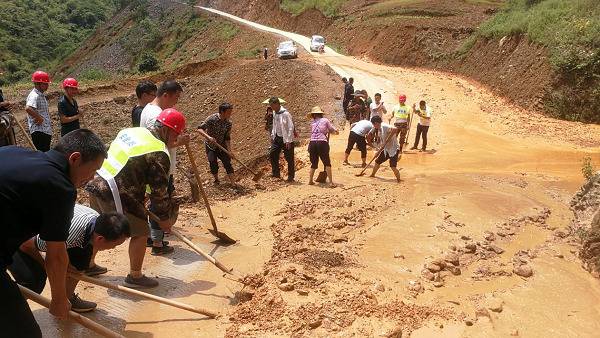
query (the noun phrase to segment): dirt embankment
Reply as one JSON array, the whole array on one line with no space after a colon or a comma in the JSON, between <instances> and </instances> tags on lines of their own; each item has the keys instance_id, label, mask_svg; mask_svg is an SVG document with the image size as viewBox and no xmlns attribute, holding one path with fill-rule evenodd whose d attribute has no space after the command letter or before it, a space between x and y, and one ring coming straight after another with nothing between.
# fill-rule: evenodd
<instances>
[{"instance_id":1,"label":"dirt embankment","mask_svg":"<svg viewBox=\"0 0 600 338\"><path fill-rule=\"evenodd\" d=\"M530 42L523 36L508 37L501 40L477 40L468 52L463 52L464 47L480 23L491 17L498 9L500 2L473 3L456 0L445 1L429 0L414 2L366 1L362 0L348 1L342 8L338 17L329 19L316 10L307 11L298 16L293 16L279 8L279 0L253 0L244 6L221 0L203 1L203 3L248 19L306 35L321 34L327 37L329 44L351 55L364 56L374 61L393 65L429 68L456 73L472 78L489 87L496 93L524 107L547 110L552 99L551 90L560 85L557 75L548 61L547 51L541 46Z\"/></svg>"},{"instance_id":2,"label":"dirt embankment","mask_svg":"<svg viewBox=\"0 0 600 338\"><path fill-rule=\"evenodd\" d=\"M580 253L580 257L584 263L584 267L598 277L600 272L600 175L597 174L585 183L571 201L571 208L574 214L574 219L572 227L572 232L580 236L582 243L582 247Z\"/></svg>"}]
</instances>

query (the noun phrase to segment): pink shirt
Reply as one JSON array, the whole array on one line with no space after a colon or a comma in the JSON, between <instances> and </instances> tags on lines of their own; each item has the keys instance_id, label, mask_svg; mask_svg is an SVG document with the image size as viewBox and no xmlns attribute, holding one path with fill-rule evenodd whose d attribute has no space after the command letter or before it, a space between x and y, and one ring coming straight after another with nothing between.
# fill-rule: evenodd
<instances>
[{"instance_id":1,"label":"pink shirt","mask_svg":"<svg viewBox=\"0 0 600 338\"><path fill-rule=\"evenodd\" d=\"M327 141L327 136L330 131L334 131L336 130L331 123L327 118L318 118L313 120L311 124L311 136L310 141Z\"/></svg>"}]
</instances>

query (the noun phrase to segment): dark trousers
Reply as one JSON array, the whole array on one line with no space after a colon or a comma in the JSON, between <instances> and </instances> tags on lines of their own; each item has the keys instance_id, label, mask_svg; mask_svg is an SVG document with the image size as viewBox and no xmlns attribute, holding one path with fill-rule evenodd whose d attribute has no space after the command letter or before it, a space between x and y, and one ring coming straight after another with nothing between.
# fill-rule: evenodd
<instances>
[{"instance_id":1,"label":"dark trousers","mask_svg":"<svg viewBox=\"0 0 600 338\"><path fill-rule=\"evenodd\" d=\"M308 148L309 156L311 164L311 169L318 169L318 163L320 158L325 167L331 167L330 154L329 156L330 151L330 147L328 141L310 141Z\"/></svg>"},{"instance_id":2,"label":"dark trousers","mask_svg":"<svg viewBox=\"0 0 600 338\"><path fill-rule=\"evenodd\" d=\"M404 146L404 144L409 140L406 140L407 135L408 131L408 123L406 122L402 122L400 123L396 123L395 122L394 127L398 129L399 139L399 143L400 147L399 150L401 154Z\"/></svg>"},{"instance_id":3,"label":"dark trousers","mask_svg":"<svg viewBox=\"0 0 600 338\"><path fill-rule=\"evenodd\" d=\"M218 168L219 170L218 161L220 159L225 169L227 174L233 174L234 170L231 164L231 160L230 156L219 148L213 150L206 145L206 150L207 156L209 163L211 174L216 175L218 174Z\"/></svg>"},{"instance_id":4,"label":"dark trousers","mask_svg":"<svg viewBox=\"0 0 600 338\"><path fill-rule=\"evenodd\" d=\"M150 222L150 237L152 241L162 242L164 238L164 232L156 221L150 219L149 224ZM168 185L168 191L170 197L175 189L173 182L173 177L174 176L170 175ZM151 202L149 208L150 212L155 212L155 209Z\"/></svg>"},{"instance_id":5,"label":"dark trousers","mask_svg":"<svg viewBox=\"0 0 600 338\"><path fill-rule=\"evenodd\" d=\"M282 149L288 166L288 180L293 180L295 176L294 148L293 142L289 150L285 145L282 137L276 136L274 140L272 140L271 147L269 152L270 160L272 168L272 176L277 177L281 177L280 173L279 162Z\"/></svg>"},{"instance_id":6,"label":"dark trousers","mask_svg":"<svg viewBox=\"0 0 600 338\"><path fill-rule=\"evenodd\" d=\"M5 337L26 338L42 338L41 330L35 319L27 302L19 290L17 285L10 277L4 268L0 269L0 298L3 302L0 306L0 324L2 328L1 336Z\"/></svg>"},{"instance_id":7,"label":"dark trousers","mask_svg":"<svg viewBox=\"0 0 600 338\"><path fill-rule=\"evenodd\" d=\"M355 144L356 144L358 148L361 152L361 158L364 158L363 159L367 157L367 145L365 137L355 133L351 131L348 138L348 142L347 147L345 152L346 154L350 154Z\"/></svg>"},{"instance_id":8,"label":"dark trousers","mask_svg":"<svg viewBox=\"0 0 600 338\"><path fill-rule=\"evenodd\" d=\"M348 118L348 107L351 100L349 99L351 98L344 97L343 102L343 110L345 114L346 118L347 120Z\"/></svg>"},{"instance_id":9,"label":"dark trousers","mask_svg":"<svg viewBox=\"0 0 600 338\"><path fill-rule=\"evenodd\" d=\"M423 144L422 149L426 151L427 145L427 133L428 135L429 126L423 126L419 123L417 126L415 142L413 147L416 148L418 147L419 141L422 134Z\"/></svg>"},{"instance_id":10,"label":"dark trousers","mask_svg":"<svg viewBox=\"0 0 600 338\"><path fill-rule=\"evenodd\" d=\"M51 139L51 135L41 132L37 131L32 133L31 132L31 137L34 144L37 150L44 152L46 152L50 150Z\"/></svg>"}]
</instances>

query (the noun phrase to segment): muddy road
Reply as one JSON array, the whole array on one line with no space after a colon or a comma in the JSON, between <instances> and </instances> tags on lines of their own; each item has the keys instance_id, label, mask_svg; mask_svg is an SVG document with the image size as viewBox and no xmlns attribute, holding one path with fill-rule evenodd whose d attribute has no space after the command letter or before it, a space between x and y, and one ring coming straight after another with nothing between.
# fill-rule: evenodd
<instances>
[{"instance_id":1,"label":"muddy road","mask_svg":"<svg viewBox=\"0 0 600 338\"><path fill-rule=\"evenodd\" d=\"M299 170L298 183L213 205L221 230L240 241L234 246L220 247L204 229L210 223L204 210L190 204L182 211L178 225L192 240L243 275L254 275L256 282L252 299L241 302L234 296L240 285L222 278L222 274L171 236L177 251L170 257L147 256L146 273L159 279L162 285L151 293L220 312L224 315L214 320L84 284L79 289L83 297L99 302L99 310L88 316L129 337L363 336L412 337L595 337L600 329L600 287L597 280L581 269L576 253L576 241L565 230L572 220L568 202L583 181L580 172L581 158L600 149L600 126L551 120L535 112L520 110L473 82L448 74L417 69L389 67L337 54L328 48L323 55L313 54L317 62L328 65L341 75L355 77L355 87L381 93L390 111L399 92L407 95L410 103L425 98L433 110L428 153L404 153L400 161L402 183L396 184L391 171L384 165L376 178L354 177L360 169L342 164L348 130L331 139L334 180L339 184L336 188L307 185L308 169ZM99 254L99 263L110 267L106 280L120 282L127 273L126 247ZM42 309L34 311L48 337L90 335L73 324L57 323ZM241 23L291 38L304 46L308 38L246 22ZM305 147L296 149L298 158L308 161ZM359 154L355 150L349 159L359 165Z\"/></svg>"}]
</instances>

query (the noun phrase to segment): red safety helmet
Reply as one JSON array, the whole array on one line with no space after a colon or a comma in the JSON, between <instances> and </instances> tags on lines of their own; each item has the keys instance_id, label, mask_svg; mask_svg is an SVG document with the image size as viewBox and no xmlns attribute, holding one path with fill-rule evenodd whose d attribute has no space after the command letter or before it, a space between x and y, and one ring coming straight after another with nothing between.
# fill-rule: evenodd
<instances>
[{"instance_id":1,"label":"red safety helmet","mask_svg":"<svg viewBox=\"0 0 600 338\"><path fill-rule=\"evenodd\" d=\"M37 71L32 74L32 82L37 83L51 83L49 75L45 72L43 71Z\"/></svg>"},{"instance_id":2,"label":"red safety helmet","mask_svg":"<svg viewBox=\"0 0 600 338\"><path fill-rule=\"evenodd\" d=\"M407 98L406 95L402 94L400 95L399 96L399 102L403 103L406 102Z\"/></svg>"},{"instance_id":3,"label":"red safety helmet","mask_svg":"<svg viewBox=\"0 0 600 338\"><path fill-rule=\"evenodd\" d=\"M164 110L158 115L157 120L161 122L163 125L167 126L173 130L179 135L185 128L186 120L183 114L175 109L169 108Z\"/></svg>"},{"instance_id":4,"label":"red safety helmet","mask_svg":"<svg viewBox=\"0 0 600 338\"><path fill-rule=\"evenodd\" d=\"M78 82L76 79L72 78L67 78L63 80L62 85L63 88L69 88L67 87L74 88L78 89Z\"/></svg>"}]
</instances>

